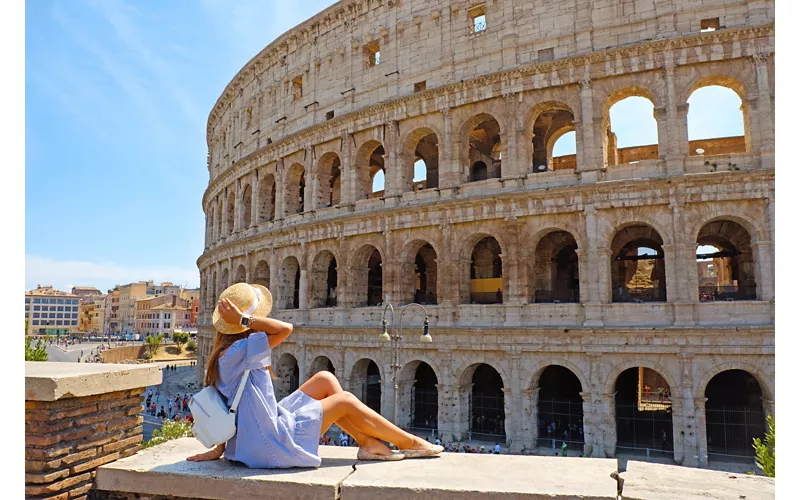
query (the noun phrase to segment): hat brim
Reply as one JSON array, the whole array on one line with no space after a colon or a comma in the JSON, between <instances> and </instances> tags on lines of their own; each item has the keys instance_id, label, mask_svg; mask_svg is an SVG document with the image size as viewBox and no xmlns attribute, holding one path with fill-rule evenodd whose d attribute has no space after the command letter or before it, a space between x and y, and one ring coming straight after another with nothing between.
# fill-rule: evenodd
<instances>
[{"instance_id":1,"label":"hat brim","mask_svg":"<svg viewBox=\"0 0 800 500\"><path fill-rule=\"evenodd\" d=\"M225 321L221 316L217 305L213 311L212 322L217 332L221 334L232 335L242 333L249 329L249 327L243 327L238 324L232 324ZM269 315L273 304L273 300L270 291L262 285L258 284L248 284L251 286L260 290L262 294L262 297L257 308L252 314L253 316L266 317Z\"/></svg>"}]
</instances>

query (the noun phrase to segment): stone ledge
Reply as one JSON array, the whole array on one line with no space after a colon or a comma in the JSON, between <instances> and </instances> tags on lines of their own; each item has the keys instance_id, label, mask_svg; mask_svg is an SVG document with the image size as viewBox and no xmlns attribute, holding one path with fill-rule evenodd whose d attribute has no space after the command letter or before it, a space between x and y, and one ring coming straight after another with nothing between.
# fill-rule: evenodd
<instances>
[{"instance_id":1,"label":"stone ledge","mask_svg":"<svg viewBox=\"0 0 800 500\"><path fill-rule=\"evenodd\" d=\"M161 367L154 365L97 364L46 362L25 362L25 401L55 401L65 398L79 398L161 384L162 379Z\"/></svg>"}]
</instances>

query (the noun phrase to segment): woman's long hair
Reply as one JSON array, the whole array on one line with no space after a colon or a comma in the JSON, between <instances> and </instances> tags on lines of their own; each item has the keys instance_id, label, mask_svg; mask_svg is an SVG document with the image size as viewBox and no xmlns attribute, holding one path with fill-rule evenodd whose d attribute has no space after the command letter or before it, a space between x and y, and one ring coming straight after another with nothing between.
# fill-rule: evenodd
<instances>
[{"instance_id":1,"label":"woman's long hair","mask_svg":"<svg viewBox=\"0 0 800 500\"><path fill-rule=\"evenodd\" d=\"M205 386L216 385L219 378L219 358L222 356L223 352L237 341L249 337L252 333L256 333L251 329L249 329L244 332L237 334L222 334L217 331L211 353L207 363L207 369L205 381ZM270 366L266 368L273 380L277 379Z\"/></svg>"}]
</instances>

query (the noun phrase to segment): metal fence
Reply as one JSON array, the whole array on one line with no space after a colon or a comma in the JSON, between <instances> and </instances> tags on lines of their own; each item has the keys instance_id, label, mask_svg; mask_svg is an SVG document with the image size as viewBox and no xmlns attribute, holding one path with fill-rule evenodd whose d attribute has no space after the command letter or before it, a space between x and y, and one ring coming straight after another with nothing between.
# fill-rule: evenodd
<instances>
[{"instance_id":1,"label":"metal fence","mask_svg":"<svg viewBox=\"0 0 800 500\"><path fill-rule=\"evenodd\" d=\"M579 302L579 290L575 289L576 290L536 290L534 300L535 303L575 303Z\"/></svg>"},{"instance_id":2,"label":"metal fence","mask_svg":"<svg viewBox=\"0 0 800 500\"><path fill-rule=\"evenodd\" d=\"M382 285L372 285L367 287L367 306L375 306L381 304L383 300L382 293Z\"/></svg>"},{"instance_id":3,"label":"metal fence","mask_svg":"<svg viewBox=\"0 0 800 500\"><path fill-rule=\"evenodd\" d=\"M583 429L583 402L577 399L571 400L540 399L537 406L538 419L538 433L537 446L544 447L550 447L554 449L561 449L563 443L567 443L567 448L574 451L582 451L584 442Z\"/></svg>"},{"instance_id":4,"label":"metal fence","mask_svg":"<svg viewBox=\"0 0 800 500\"><path fill-rule=\"evenodd\" d=\"M744 286L726 285L724 286L699 286L699 301L724 301L747 300L756 300L756 286L752 285Z\"/></svg>"},{"instance_id":5,"label":"metal fence","mask_svg":"<svg viewBox=\"0 0 800 500\"><path fill-rule=\"evenodd\" d=\"M490 440L505 439L504 395L489 394L478 392L472 392L470 402L470 420L469 439L481 439Z\"/></svg>"},{"instance_id":6,"label":"metal fence","mask_svg":"<svg viewBox=\"0 0 800 500\"><path fill-rule=\"evenodd\" d=\"M657 302L666 301L666 290L659 288L637 288L617 287L613 295L613 302Z\"/></svg>"},{"instance_id":7,"label":"metal fence","mask_svg":"<svg viewBox=\"0 0 800 500\"><path fill-rule=\"evenodd\" d=\"M416 429L424 429L428 430L437 428L438 410L438 391L434 388L423 388L415 387L413 394L411 421L411 426Z\"/></svg>"},{"instance_id":8,"label":"metal fence","mask_svg":"<svg viewBox=\"0 0 800 500\"><path fill-rule=\"evenodd\" d=\"M766 429L764 411L760 408L713 406L706 406L707 449L709 457L752 459L754 455L753 438L764 438Z\"/></svg>"},{"instance_id":9,"label":"metal fence","mask_svg":"<svg viewBox=\"0 0 800 500\"><path fill-rule=\"evenodd\" d=\"M645 410L639 405L626 405L616 404L615 408L617 435L617 449L649 457L658 455L667 456L673 456L673 428L671 408Z\"/></svg>"}]
</instances>

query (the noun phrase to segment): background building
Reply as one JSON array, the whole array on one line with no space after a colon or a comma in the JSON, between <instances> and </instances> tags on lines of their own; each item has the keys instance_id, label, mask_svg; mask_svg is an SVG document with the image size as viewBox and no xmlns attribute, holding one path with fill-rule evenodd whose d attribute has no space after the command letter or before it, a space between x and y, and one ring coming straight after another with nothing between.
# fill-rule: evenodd
<instances>
[{"instance_id":1,"label":"background building","mask_svg":"<svg viewBox=\"0 0 800 500\"><path fill-rule=\"evenodd\" d=\"M99 294L92 294L84 295L80 298L79 313L79 331L83 333L96 334L104 333L105 319L107 304L107 295Z\"/></svg>"},{"instance_id":2,"label":"background building","mask_svg":"<svg viewBox=\"0 0 800 500\"><path fill-rule=\"evenodd\" d=\"M54 289L53 287L37 285L36 289L25 293L25 313L28 324L27 335L64 335L78 332L79 304L79 299L77 295Z\"/></svg>"},{"instance_id":3,"label":"background building","mask_svg":"<svg viewBox=\"0 0 800 500\"><path fill-rule=\"evenodd\" d=\"M386 416L393 415L393 365L399 362L398 424L448 441L474 439L503 442L515 453L567 443L571 449L597 457L661 455L683 465L703 465L714 459L752 460L752 437L763 436L765 415L774 413L774 3L770 1L546 2L507 0L481 3L422 0L367 3L343 0L277 38L235 75L210 112L207 129L209 184L201 202L206 215L206 247L197 262L201 279L198 376L199 380L215 334L209 319L220 292L234 282L258 282L271 288L275 317L295 324L295 333L272 353L279 398L322 369L334 373L345 388ZM732 94L742 121L743 135L689 141L690 110L709 85ZM385 303L399 304L426 303L433 343L418 342L423 313L417 307L405 310L403 347L398 360L377 340ZM637 124L657 131L657 144L621 145L609 110L625 99L645 99L653 107ZM698 257L725 268L713 272L730 280L710 282L697 266ZM553 154L559 140L571 140L574 153Z\"/></svg>"},{"instance_id":4,"label":"background building","mask_svg":"<svg viewBox=\"0 0 800 500\"><path fill-rule=\"evenodd\" d=\"M189 301L189 305L191 314L190 321L188 327L196 327L197 323L197 318L199 314L200 302L200 288L196 289L183 289L181 292L180 297Z\"/></svg>"},{"instance_id":5,"label":"background building","mask_svg":"<svg viewBox=\"0 0 800 500\"><path fill-rule=\"evenodd\" d=\"M136 301L143 298L166 294L179 296L183 288L170 282L163 282L157 285L152 281L141 281L124 285L116 285L114 289L109 291L112 298L109 319L109 331L113 333L128 334L136 333L136 322L135 318L136 308Z\"/></svg>"},{"instance_id":6,"label":"background building","mask_svg":"<svg viewBox=\"0 0 800 500\"><path fill-rule=\"evenodd\" d=\"M137 300L135 316L135 332L143 336L163 334L170 336L174 330L178 330L190 325L191 319L191 301L172 294L164 294Z\"/></svg>"}]
</instances>

